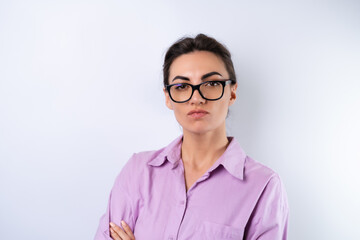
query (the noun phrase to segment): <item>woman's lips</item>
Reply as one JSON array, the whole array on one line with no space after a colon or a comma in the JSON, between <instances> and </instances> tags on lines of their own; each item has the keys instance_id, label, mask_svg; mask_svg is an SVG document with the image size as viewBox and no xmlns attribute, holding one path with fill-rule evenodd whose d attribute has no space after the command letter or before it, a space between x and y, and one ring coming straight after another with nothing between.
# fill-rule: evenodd
<instances>
[{"instance_id":1,"label":"woman's lips","mask_svg":"<svg viewBox=\"0 0 360 240\"><path fill-rule=\"evenodd\" d=\"M193 110L189 112L188 115L190 117L195 119L199 119L203 117L208 114L208 112L204 110Z\"/></svg>"}]
</instances>

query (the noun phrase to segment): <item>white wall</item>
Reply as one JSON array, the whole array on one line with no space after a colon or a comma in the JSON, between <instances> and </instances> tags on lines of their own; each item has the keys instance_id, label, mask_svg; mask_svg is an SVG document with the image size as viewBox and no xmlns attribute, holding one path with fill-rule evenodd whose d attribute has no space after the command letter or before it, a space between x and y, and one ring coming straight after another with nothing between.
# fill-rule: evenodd
<instances>
[{"instance_id":1,"label":"white wall","mask_svg":"<svg viewBox=\"0 0 360 240\"><path fill-rule=\"evenodd\" d=\"M289 239L360 239L360 229L357 225L360 212L359 174L360 146L360 5L358 1L252 1L132 1L99 0L37 1L15 1L0 1L0 239L92 239L100 217L105 210L109 192L116 175L132 153L163 147L182 132L171 113L163 104L161 69L164 52L177 39L185 34L207 33L224 43L231 50L239 81L238 101L232 109L228 121L228 132L239 139L248 155L276 170L282 177L287 189L291 209Z\"/></svg>"}]
</instances>

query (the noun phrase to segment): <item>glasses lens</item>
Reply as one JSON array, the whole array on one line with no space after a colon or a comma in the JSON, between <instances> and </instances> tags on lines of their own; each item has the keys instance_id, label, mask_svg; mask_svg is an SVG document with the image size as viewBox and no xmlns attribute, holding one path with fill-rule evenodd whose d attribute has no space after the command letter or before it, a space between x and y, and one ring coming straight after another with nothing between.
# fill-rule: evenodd
<instances>
[{"instance_id":1,"label":"glasses lens","mask_svg":"<svg viewBox=\"0 0 360 240\"><path fill-rule=\"evenodd\" d=\"M172 86L171 86L170 90L170 94L173 99L174 100L179 102L186 101L189 99L192 93L192 89L190 85L185 83L180 83Z\"/></svg>"},{"instance_id":2,"label":"glasses lens","mask_svg":"<svg viewBox=\"0 0 360 240\"><path fill-rule=\"evenodd\" d=\"M200 86L200 90L204 97L211 100L217 99L221 97L223 90L223 85L218 81L208 81L210 82L206 82Z\"/></svg>"}]
</instances>

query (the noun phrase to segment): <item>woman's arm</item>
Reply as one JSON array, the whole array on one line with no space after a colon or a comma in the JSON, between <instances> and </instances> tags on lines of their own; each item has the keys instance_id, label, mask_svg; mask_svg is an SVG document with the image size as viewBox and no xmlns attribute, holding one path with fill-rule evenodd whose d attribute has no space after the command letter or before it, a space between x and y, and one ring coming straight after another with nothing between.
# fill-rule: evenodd
<instances>
[{"instance_id":1,"label":"woman's arm","mask_svg":"<svg viewBox=\"0 0 360 240\"><path fill-rule=\"evenodd\" d=\"M136 189L135 177L136 173L136 165L134 161L135 155L134 154L130 160L127 163L116 178L114 185L112 189L109 197L107 209L104 215L101 217L98 229L96 233L95 240L111 240L110 221L120 226L122 219L128 224L130 228L134 229L137 216L137 202L134 197Z\"/></svg>"},{"instance_id":2,"label":"woman's arm","mask_svg":"<svg viewBox=\"0 0 360 240\"><path fill-rule=\"evenodd\" d=\"M287 234L288 212L289 211L287 197L284 187L279 177L275 174L269 181L262 193L250 218L246 227L245 232L245 240L287 240Z\"/></svg>"}]
</instances>

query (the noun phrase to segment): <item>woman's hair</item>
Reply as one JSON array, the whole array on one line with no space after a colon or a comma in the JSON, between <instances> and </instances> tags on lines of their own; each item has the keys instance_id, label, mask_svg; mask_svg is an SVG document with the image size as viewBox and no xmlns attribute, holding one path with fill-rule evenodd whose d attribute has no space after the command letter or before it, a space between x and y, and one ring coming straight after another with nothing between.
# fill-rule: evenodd
<instances>
[{"instance_id":1,"label":"woman's hair","mask_svg":"<svg viewBox=\"0 0 360 240\"><path fill-rule=\"evenodd\" d=\"M166 53L163 66L163 80L164 86L168 84L170 67L174 60L178 57L184 54L190 53L196 51L206 51L211 52L221 58L224 63L230 78L236 82L236 77L233 64L231 59L231 55L227 48L223 45L213 38L209 37L204 34L199 34L194 38L188 37L184 37L175 42L168 50Z\"/></svg>"}]
</instances>

